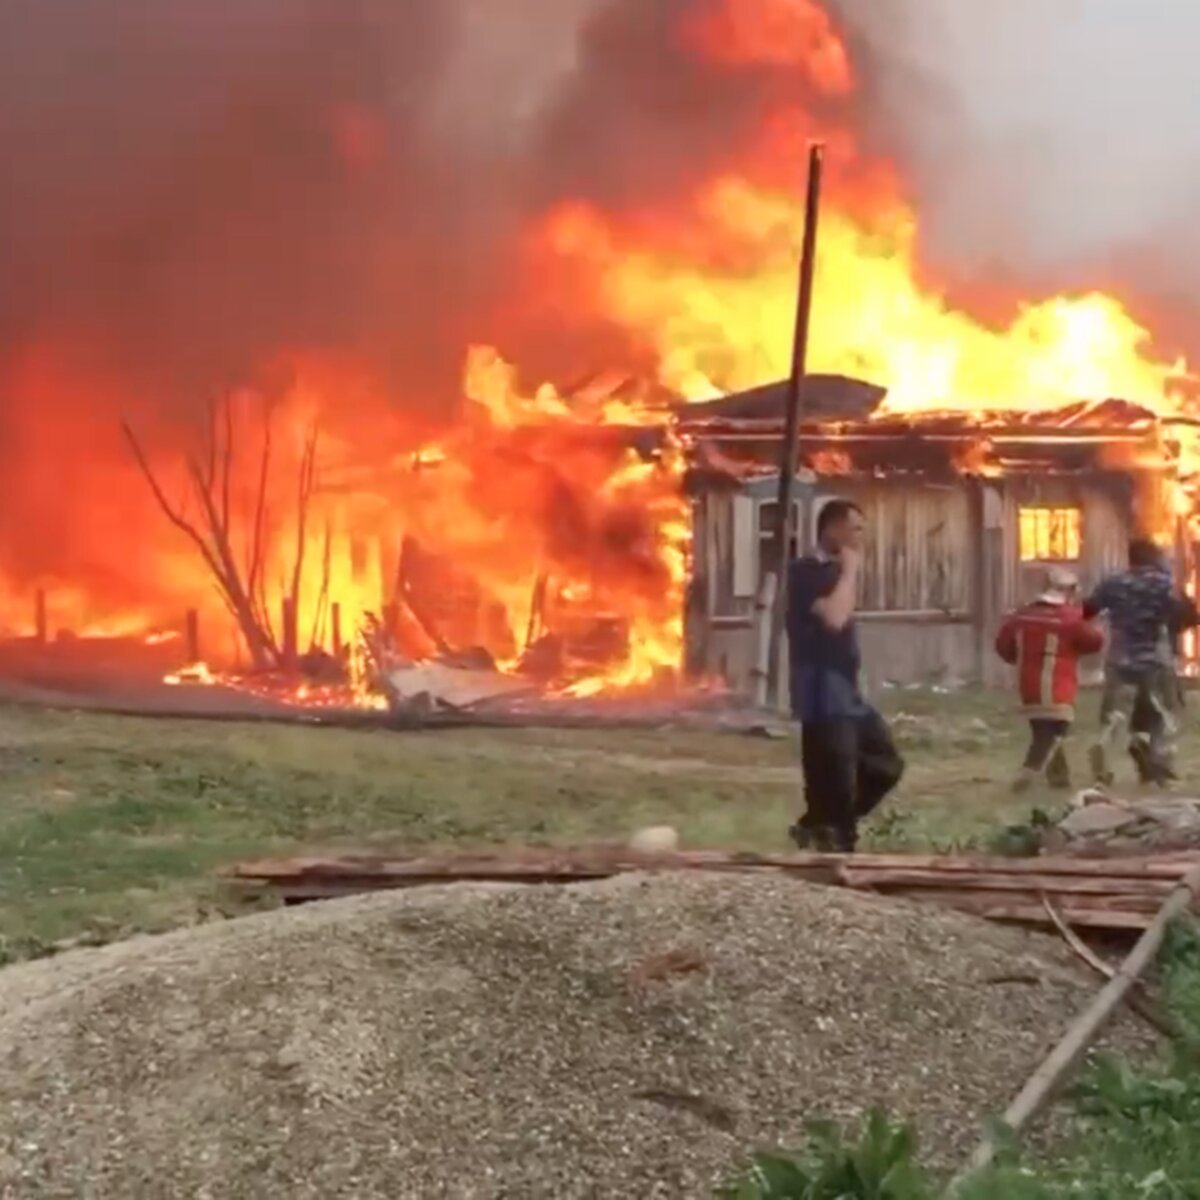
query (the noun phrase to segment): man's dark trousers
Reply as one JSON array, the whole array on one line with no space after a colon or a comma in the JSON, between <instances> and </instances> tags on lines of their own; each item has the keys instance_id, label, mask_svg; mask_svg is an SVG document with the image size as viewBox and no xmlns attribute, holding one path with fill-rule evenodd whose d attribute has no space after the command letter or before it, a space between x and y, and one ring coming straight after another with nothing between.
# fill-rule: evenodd
<instances>
[{"instance_id":1,"label":"man's dark trousers","mask_svg":"<svg viewBox=\"0 0 1200 1200\"><path fill-rule=\"evenodd\" d=\"M836 850L852 850L856 840L857 822L875 809L900 780L905 766L885 722L878 712L866 705L860 714L803 723L801 733L801 751L807 810L799 822L800 830L829 836Z\"/></svg>"}]
</instances>

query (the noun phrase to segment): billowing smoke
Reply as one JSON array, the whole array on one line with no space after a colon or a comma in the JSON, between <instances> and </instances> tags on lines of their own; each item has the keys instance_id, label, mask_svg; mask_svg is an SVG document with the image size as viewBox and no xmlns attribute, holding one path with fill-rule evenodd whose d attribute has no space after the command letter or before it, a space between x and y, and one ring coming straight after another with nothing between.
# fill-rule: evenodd
<instances>
[{"instance_id":1,"label":"billowing smoke","mask_svg":"<svg viewBox=\"0 0 1200 1200\"><path fill-rule=\"evenodd\" d=\"M399 406L449 412L457 400L464 349L471 340L496 341L535 371L587 369L624 350L624 336L558 300L553 284L531 273L523 239L533 219L564 197L594 199L608 207L659 202L704 177L745 140L798 77L795 72L705 67L679 35L683 18L726 0L175 0L80 0L70 5L11 0L0 11L0 364L0 578L20 587L41 576L104 581L104 591L136 596L148 575L120 545L154 540L149 559L173 538L150 502L118 434L118 417L131 415L151 440L196 414L199 404L287 351L334 352L361 365Z\"/></svg>"},{"instance_id":2,"label":"billowing smoke","mask_svg":"<svg viewBox=\"0 0 1200 1200\"><path fill-rule=\"evenodd\" d=\"M298 345L384 351L420 371L442 363L494 262L474 260L491 247L477 226L488 211L489 172L509 149L489 137L516 120L513 88L485 74L464 77L457 67L460 49L487 34L471 28L485 8L459 0L378 5L346 0L223 0L145 5L141 0L85 0L69 7L15 0L0 12L0 148L6 167L0 206L0 333L8 347L32 338L83 341L123 377L145 378L170 394L244 373L265 352ZM474 129L458 93L494 101L484 130ZM544 45L554 34L534 24L534 41Z\"/></svg>"},{"instance_id":3,"label":"billowing smoke","mask_svg":"<svg viewBox=\"0 0 1200 1200\"><path fill-rule=\"evenodd\" d=\"M770 63L704 60L681 32L690 16L752 0L397 0L75 0L7 0L0 12L0 577L63 571L121 575L136 592L136 565L104 548L104 530L129 519L117 480L127 468L115 418L128 411L149 423L194 412L198 401L290 349L342 352L383 382L396 404L449 412L468 341L494 341L537 373L585 370L631 348L531 267L524 238L536 217L564 198L663 211L761 137L763 123L789 106L819 121L839 99L813 95L809 77L783 54ZM848 34L860 87L847 114L864 149L897 161L921 218L926 265L969 297L981 279L1028 291L1133 281L1150 301L1195 293L1185 270L1200 252L1189 218L1198 165L1187 134L1190 35L1200 20L1170 0L970 5L953 0L828 0ZM145 528L167 536L151 507Z\"/></svg>"},{"instance_id":4,"label":"billowing smoke","mask_svg":"<svg viewBox=\"0 0 1200 1200\"><path fill-rule=\"evenodd\" d=\"M452 385L467 338L486 337L523 303L516 255L523 223L532 212L566 195L645 203L712 170L777 100L779 72L717 72L697 62L678 34L683 17L713 0L400 0L387 6L359 0L183 0L151 5L141 0L83 0L69 7L15 0L0 11L0 156L6 165L0 205L0 344L7 351L37 338L88 346L119 378L144 381L172 401L251 371L265 354L285 347L334 348L363 354L411 393Z\"/></svg>"},{"instance_id":5,"label":"billowing smoke","mask_svg":"<svg viewBox=\"0 0 1200 1200\"><path fill-rule=\"evenodd\" d=\"M1200 30L1200 12L1171 0L1073 0L1055 4L1010 0L1002 4L966 4L952 0L893 0L865 5L833 0L868 59L867 82L872 98L871 124L881 148L901 161L921 222L924 255L935 277L959 281L969 292L999 282L1026 296L1074 287L1106 286L1128 298L1157 329L1200 308L1200 238L1191 215L1200 186L1200 157L1192 127L1195 39ZM1169 331L1186 339L1188 331L1182 322Z\"/></svg>"},{"instance_id":6,"label":"billowing smoke","mask_svg":"<svg viewBox=\"0 0 1200 1200\"><path fill-rule=\"evenodd\" d=\"M0 590L46 576L134 600L155 575L137 564L176 544L132 467L117 420L131 414L149 434L192 417L201 402L287 350L338 351L360 362L413 406L445 403L454 396L466 338L488 335L485 317L503 286L519 213L520 171L531 120L571 56L581 5L567 0L398 0L386 5L353 0L82 0L69 6L14 0L0 9L0 358Z\"/></svg>"},{"instance_id":7,"label":"billowing smoke","mask_svg":"<svg viewBox=\"0 0 1200 1200\"><path fill-rule=\"evenodd\" d=\"M38 340L84 347L121 379L138 379L171 403L253 370L265 353L296 345L359 352L413 396L452 389L465 341L505 333L519 343L538 339L520 323L536 309L537 288L519 276L519 235L531 214L568 195L612 206L652 204L707 176L748 139L800 74L770 67L734 71L697 60L678 30L711 0L406 0L382 6L361 0L173 0L83 0L70 6L11 0L0 12L0 356ZM1200 21L1171 0L1097 0L1054 7L1022 0L982 8L949 0L884 0L867 6L832 0L830 7L849 28L873 146L900 162L921 216L925 258L950 279L1009 277L1028 285L1107 284L1119 273L1152 292L1188 293L1180 267L1200 252L1189 218L1200 173L1188 128L1191 37Z\"/></svg>"}]
</instances>

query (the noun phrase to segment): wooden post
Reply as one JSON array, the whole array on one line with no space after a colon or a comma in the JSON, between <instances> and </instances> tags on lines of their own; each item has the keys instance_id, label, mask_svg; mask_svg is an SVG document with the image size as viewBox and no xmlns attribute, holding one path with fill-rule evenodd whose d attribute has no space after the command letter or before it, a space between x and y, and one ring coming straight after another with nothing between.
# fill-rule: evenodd
<instances>
[{"instance_id":1,"label":"wooden post","mask_svg":"<svg viewBox=\"0 0 1200 1200\"><path fill-rule=\"evenodd\" d=\"M816 143L810 147L805 217L791 372L783 439L781 449L774 552L774 570L777 580L777 595L772 622L768 660L770 673L768 693L771 701L778 705L782 698L780 658L786 603L786 586L794 524L791 501L797 458L798 430L806 365L815 265L823 155L823 145Z\"/></svg>"},{"instance_id":2,"label":"wooden post","mask_svg":"<svg viewBox=\"0 0 1200 1200\"><path fill-rule=\"evenodd\" d=\"M977 475L966 480L968 491L968 521L970 525L969 545L971 556L970 606L972 622L974 672L977 682L983 684L988 666L989 637L988 614L988 589L990 576L987 566L987 557L985 549L985 507L982 481Z\"/></svg>"},{"instance_id":3,"label":"wooden post","mask_svg":"<svg viewBox=\"0 0 1200 1200\"><path fill-rule=\"evenodd\" d=\"M341 657L343 649L341 610L340 602L334 601L331 606L331 647L334 657Z\"/></svg>"},{"instance_id":4,"label":"wooden post","mask_svg":"<svg viewBox=\"0 0 1200 1200\"><path fill-rule=\"evenodd\" d=\"M774 572L768 571L760 582L755 604L756 661L753 673L753 700L757 708L765 708L768 702L771 671L770 657L773 644L772 629L778 580Z\"/></svg>"},{"instance_id":5,"label":"wooden post","mask_svg":"<svg viewBox=\"0 0 1200 1200\"><path fill-rule=\"evenodd\" d=\"M38 644L45 645L48 640L48 617L46 592L44 588L38 588L35 595L35 639Z\"/></svg>"},{"instance_id":6,"label":"wooden post","mask_svg":"<svg viewBox=\"0 0 1200 1200\"><path fill-rule=\"evenodd\" d=\"M294 598L289 596L284 598L282 606L282 650L283 666L285 670L294 670L297 664L297 657L298 637L296 607Z\"/></svg>"},{"instance_id":7,"label":"wooden post","mask_svg":"<svg viewBox=\"0 0 1200 1200\"><path fill-rule=\"evenodd\" d=\"M1005 506L1002 491L1003 481L983 480L979 484L981 521L977 553L979 557L978 576L980 595L978 634L980 641L981 682L994 685L1008 680L1008 670L992 652L992 640L1006 609L1008 598L1005 593Z\"/></svg>"},{"instance_id":8,"label":"wooden post","mask_svg":"<svg viewBox=\"0 0 1200 1200\"><path fill-rule=\"evenodd\" d=\"M201 661L198 620L198 612L194 609L189 609L186 614L185 623L185 647L186 659L189 664Z\"/></svg>"},{"instance_id":9,"label":"wooden post","mask_svg":"<svg viewBox=\"0 0 1200 1200\"><path fill-rule=\"evenodd\" d=\"M1110 1017L1155 958L1171 921L1187 912L1200 892L1200 869L1200 865L1191 868L1168 896L1156 916L1107 984L1072 1024L1055 1047L1030 1078L1004 1114L1001 1123L1003 1129L1015 1136L1039 1113L1067 1074L1082 1056ZM956 1197L966 1182L992 1163L998 1150L998 1135L989 1133L979 1144L963 1169L951 1182L945 1196Z\"/></svg>"}]
</instances>

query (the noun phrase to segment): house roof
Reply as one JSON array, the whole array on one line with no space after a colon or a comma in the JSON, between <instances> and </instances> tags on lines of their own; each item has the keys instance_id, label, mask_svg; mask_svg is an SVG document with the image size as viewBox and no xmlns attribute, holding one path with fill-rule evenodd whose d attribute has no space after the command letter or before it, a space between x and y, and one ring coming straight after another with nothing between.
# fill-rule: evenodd
<instances>
[{"instance_id":1,"label":"house roof","mask_svg":"<svg viewBox=\"0 0 1200 1200\"><path fill-rule=\"evenodd\" d=\"M806 376L802 403L806 417L824 420L868 419L886 397L887 389L863 381L840 375L814 374ZM785 414L791 381L784 380L763 385L715 400L690 404L685 411L690 416L703 419L761 420L782 420Z\"/></svg>"},{"instance_id":2,"label":"house roof","mask_svg":"<svg viewBox=\"0 0 1200 1200\"><path fill-rule=\"evenodd\" d=\"M896 412L880 411L885 390L838 377L811 377L797 434L799 465L822 475L920 473L943 476L1126 471L1136 467L1168 466L1170 458L1163 435L1176 419L1162 419L1144 406L1117 399L1075 403L1050 409ZM695 472L693 485L703 487L777 471L789 385L780 382L711 403L691 405L677 415L677 428L691 447Z\"/></svg>"}]
</instances>

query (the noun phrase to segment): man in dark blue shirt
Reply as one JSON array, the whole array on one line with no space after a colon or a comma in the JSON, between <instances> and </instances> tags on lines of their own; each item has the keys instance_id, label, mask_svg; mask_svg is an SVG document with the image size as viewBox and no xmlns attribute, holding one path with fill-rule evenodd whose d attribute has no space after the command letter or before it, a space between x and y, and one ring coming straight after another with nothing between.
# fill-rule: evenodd
<instances>
[{"instance_id":1,"label":"man in dark blue shirt","mask_svg":"<svg viewBox=\"0 0 1200 1200\"><path fill-rule=\"evenodd\" d=\"M863 699L858 686L860 659L854 616L864 522L862 511L850 501L835 498L822 507L817 522L818 554L793 561L789 572L787 606L792 713L801 723L801 748L807 811L788 832L800 848L849 852L855 848L858 821L877 807L902 777L903 763L882 716Z\"/></svg>"}]
</instances>

